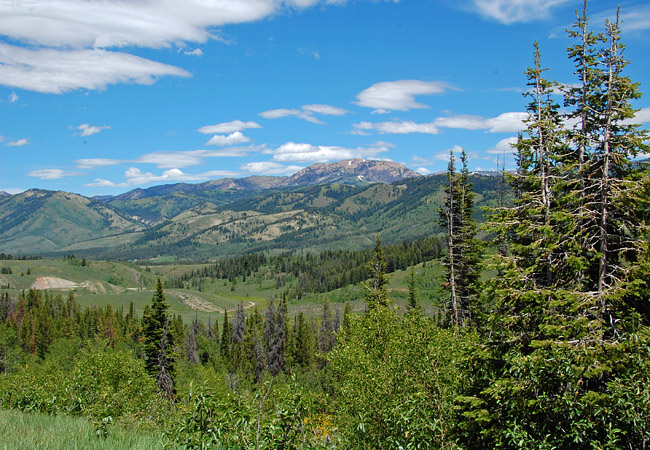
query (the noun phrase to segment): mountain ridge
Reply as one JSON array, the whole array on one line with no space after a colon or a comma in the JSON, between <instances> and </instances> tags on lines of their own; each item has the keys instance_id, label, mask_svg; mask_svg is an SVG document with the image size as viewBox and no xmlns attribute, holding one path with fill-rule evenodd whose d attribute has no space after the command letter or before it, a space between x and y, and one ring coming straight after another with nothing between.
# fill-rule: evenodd
<instances>
[{"instance_id":1,"label":"mountain ridge","mask_svg":"<svg viewBox=\"0 0 650 450\"><path fill-rule=\"evenodd\" d=\"M239 178L230 177L199 183L179 183L158 185L147 188L137 188L116 196L104 195L92 197L100 201L109 202L116 200L136 200L148 197L159 196L180 192L192 192L210 190L241 190L252 191L286 187L339 182L377 182L390 183L400 179L418 177L422 175L407 168L402 164L390 161L357 159L348 159L340 161L327 163L317 163L304 168L290 176L264 176L256 175Z\"/></svg>"}]
</instances>

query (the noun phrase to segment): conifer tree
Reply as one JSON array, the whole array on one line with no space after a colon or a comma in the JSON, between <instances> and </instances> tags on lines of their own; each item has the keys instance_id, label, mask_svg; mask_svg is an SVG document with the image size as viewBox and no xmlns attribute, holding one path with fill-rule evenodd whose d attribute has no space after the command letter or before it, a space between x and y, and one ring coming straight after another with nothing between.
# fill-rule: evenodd
<instances>
[{"instance_id":1,"label":"conifer tree","mask_svg":"<svg viewBox=\"0 0 650 450\"><path fill-rule=\"evenodd\" d=\"M387 307L390 303L386 288L388 281L386 275L386 264L381 244L381 239L379 234L377 234L376 241L376 245L373 254L373 258L370 265L372 279L371 277L369 286L362 282L362 286L367 290L366 299L366 303L369 309L380 307Z\"/></svg>"},{"instance_id":2,"label":"conifer tree","mask_svg":"<svg viewBox=\"0 0 650 450\"><path fill-rule=\"evenodd\" d=\"M408 284L408 312L415 312L419 310L417 296L417 291L415 283L416 282L415 277L415 272L413 268L411 268Z\"/></svg>"},{"instance_id":3,"label":"conifer tree","mask_svg":"<svg viewBox=\"0 0 650 450\"><path fill-rule=\"evenodd\" d=\"M144 338L145 367L148 373L156 379L158 386L168 398L172 398L175 392L173 376L174 365L173 348L174 343L170 330L170 320L167 313L168 307L165 301L161 278L158 278L155 292L152 298L151 305L147 305L143 314L142 323Z\"/></svg>"},{"instance_id":4,"label":"conifer tree","mask_svg":"<svg viewBox=\"0 0 650 450\"><path fill-rule=\"evenodd\" d=\"M447 175L448 184L445 189L445 203L440 212L439 224L446 230L447 240L447 253L445 257L446 277L446 285L449 290L449 307L451 314L451 322L456 326L464 326L471 316L472 301L476 295L476 285L479 275L479 265L481 250L481 244L476 238L477 226L472 216L474 205L474 194L472 185L469 179L466 154L463 149L461 155L462 168L459 174L456 170L454 153L450 151Z\"/></svg>"}]
</instances>

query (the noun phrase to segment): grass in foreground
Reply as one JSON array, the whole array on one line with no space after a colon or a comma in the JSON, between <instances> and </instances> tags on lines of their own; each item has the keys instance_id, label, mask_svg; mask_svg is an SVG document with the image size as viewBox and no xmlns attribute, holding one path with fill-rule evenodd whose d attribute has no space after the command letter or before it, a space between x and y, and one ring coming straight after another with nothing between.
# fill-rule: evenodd
<instances>
[{"instance_id":1,"label":"grass in foreground","mask_svg":"<svg viewBox=\"0 0 650 450\"><path fill-rule=\"evenodd\" d=\"M86 419L78 417L56 416L42 414L0 410L0 450L21 449L139 449L143 450L169 448L179 448L166 443L164 448L160 436L140 431L130 431L122 428L117 425L108 425L106 437L98 437L93 425Z\"/></svg>"}]
</instances>

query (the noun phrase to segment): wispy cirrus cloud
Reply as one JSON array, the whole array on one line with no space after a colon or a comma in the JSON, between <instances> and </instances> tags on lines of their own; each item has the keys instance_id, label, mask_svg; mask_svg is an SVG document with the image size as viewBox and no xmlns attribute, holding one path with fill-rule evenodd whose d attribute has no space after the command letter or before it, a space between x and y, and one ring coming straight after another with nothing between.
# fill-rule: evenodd
<instances>
[{"instance_id":1,"label":"wispy cirrus cloud","mask_svg":"<svg viewBox=\"0 0 650 450\"><path fill-rule=\"evenodd\" d=\"M109 180L98 178L92 182L84 185L88 187L130 187L159 182L177 181L181 182L196 181L203 181L215 178L238 175L238 172L226 171L210 171L197 174L191 174L185 173L177 168L171 169L164 171L159 175L154 174L150 172L142 172L139 168L131 167L124 172L126 181L117 183Z\"/></svg>"},{"instance_id":2,"label":"wispy cirrus cloud","mask_svg":"<svg viewBox=\"0 0 650 450\"><path fill-rule=\"evenodd\" d=\"M434 122L426 123L416 123L412 121L392 121L388 122L382 122L378 123L364 122L352 125L358 130L371 130L376 131L382 134L404 134L415 133L438 134L439 130L438 126L436 126Z\"/></svg>"},{"instance_id":3,"label":"wispy cirrus cloud","mask_svg":"<svg viewBox=\"0 0 650 450\"><path fill-rule=\"evenodd\" d=\"M102 89L111 84L122 83L152 84L160 76L189 76L188 72L180 68L134 56L127 51L111 51L107 49L127 49L131 47L164 48L185 43L203 43L211 39L219 39L214 27L256 21L269 16L281 9L294 7L305 8L314 4L312 0L292 0L281 2L273 0L242 0L233 2L229 0L186 0L134 1L112 0L96 1L74 0L31 0L15 2L0 2L0 34L15 42L26 43L30 47L0 44L0 84L45 93L62 93L78 89ZM199 48L187 54L199 56L203 53Z\"/></svg>"},{"instance_id":4,"label":"wispy cirrus cloud","mask_svg":"<svg viewBox=\"0 0 650 450\"><path fill-rule=\"evenodd\" d=\"M259 115L267 119L278 119L292 116L312 123L323 124L324 122L317 118L314 114L340 116L348 113L348 111L344 109L329 105L319 104L303 105L300 109L288 109L284 108L265 111Z\"/></svg>"},{"instance_id":5,"label":"wispy cirrus cloud","mask_svg":"<svg viewBox=\"0 0 650 450\"><path fill-rule=\"evenodd\" d=\"M435 81L429 82L417 80L400 80L398 81L376 83L358 94L356 104L363 107L374 108L376 113L385 113L389 111L407 111L413 109L417 109L428 108L428 105L419 103L415 100L415 96L439 94L452 89L457 89L447 82L439 81Z\"/></svg>"},{"instance_id":6,"label":"wispy cirrus cloud","mask_svg":"<svg viewBox=\"0 0 650 450\"><path fill-rule=\"evenodd\" d=\"M138 163L145 164L152 164L165 169L183 168L203 164L206 159L211 158L234 157L240 157L245 156L249 153L262 151L265 147L236 147L227 149L213 150L170 151L153 152L141 156L135 159L123 159L95 158L79 159L75 161L78 168L87 169L93 169L113 165Z\"/></svg>"},{"instance_id":7,"label":"wispy cirrus cloud","mask_svg":"<svg viewBox=\"0 0 650 450\"><path fill-rule=\"evenodd\" d=\"M526 128L523 122L529 115L523 112L508 112L492 118L486 118L474 115L462 115L436 118L433 122L423 123L418 123L411 121L367 122L358 123L353 125L356 130L362 133L369 131L375 131L381 134L404 134L415 133L438 134L442 128L446 128L472 130L485 130L491 133L501 133L516 132Z\"/></svg>"},{"instance_id":8,"label":"wispy cirrus cloud","mask_svg":"<svg viewBox=\"0 0 650 450\"><path fill-rule=\"evenodd\" d=\"M90 158L86 159L79 159L75 161L78 168L83 169L94 169L99 167L103 167L120 164L122 161L117 159L97 158Z\"/></svg>"},{"instance_id":9,"label":"wispy cirrus cloud","mask_svg":"<svg viewBox=\"0 0 650 450\"><path fill-rule=\"evenodd\" d=\"M12 87L44 93L60 94L78 89L86 89L90 90L103 89L112 84L122 83L153 84L157 77L168 76L190 77L189 72L177 67L153 61L129 54L98 49L64 50L44 48L34 50L0 43L0 84Z\"/></svg>"},{"instance_id":10,"label":"wispy cirrus cloud","mask_svg":"<svg viewBox=\"0 0 650 450\"><path fill-rule=\"evenodd\" d=\"M81 134L82 137L86 136L90 136L99 133L103 130L108 129L112 128L111 127L106 125L100 126L92 126L88 124L82 124L75 128L83 132Z\"/></svg>"},{"instance_id":11,"label":"wispy cirrus cloud","mask_svg":"<svg viewBox=\"0 0 650 450\"><path fill-rule=\"evenodd\" d=\"M74 172L70 172L64 171L60 169L37 169L26 174L29 176L39 178L42 180L52 180L59 179L65 177L79 176L82 173Z\"/></svg>"},{"instance_id":12,"label":"wispy cirrus cloud","mask_svg":"<svg viewBox=\"0 0 650 450\"><path fill-rule=\"evenodd\" d=\"M473 0L472 9L484 17L507 25L515 23L528 22L547 19L551 16L551 12L553 8L569 3L570 0Z\"/></svg>"},{"instance_id":13,"label":"wispy cirrus cloud","mask_svg":"<svg viewBox=\"0 0 650 450\"><path fill-rule=\"evenodd\" d=\"M15 92L12 92L9 96L8 98L10 103L14 103L18 101L19 97L18 96Z\"/></svg>"}]
</instances>

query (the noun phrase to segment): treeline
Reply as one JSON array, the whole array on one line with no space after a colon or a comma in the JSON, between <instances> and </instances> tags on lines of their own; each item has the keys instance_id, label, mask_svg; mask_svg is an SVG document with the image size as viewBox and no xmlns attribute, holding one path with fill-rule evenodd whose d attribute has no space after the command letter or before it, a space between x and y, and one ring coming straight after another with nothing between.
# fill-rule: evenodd
<instances>
[{"instance_id":1,"label":"treeline","mask_svg":"<svg viewBox=\"0 0 650 450\"><path fill-rule=\"evenodd\" d=\"M323 293L350 285L358 284L370 277L369 263L374 255L371 249L362 250L328 250L317 253L287 253L276 256L268 257L263 253L257 253L228 258L218 262L215 265L192 271L170 280L169 285L176 288L200 287L206 279L213 278L227 280L232 283L246 280L255 275L275 279L276 287L281 288L293 281L292 286L286 288L283 299L301 299L304 293ZM386 271L390 273L428 261L439 258L445 245L443 237L433 237L385 247Z\"/></svg>"},{"instance_id":2,"label":"treeline","mask_svg":"<svg viewBox=\"0 0 650 450\"><path fill-rule=\"evenodd\" d=\"M24 256L26 255L15 256L15 257L11 254L0 253L0 260L19 260L23 261L30 260L39 260L43 258L40 256Z\"/></svg>"}]
</instances>

